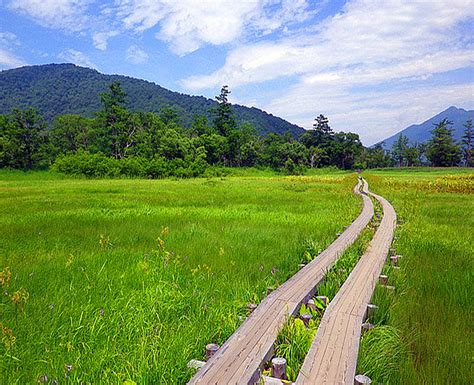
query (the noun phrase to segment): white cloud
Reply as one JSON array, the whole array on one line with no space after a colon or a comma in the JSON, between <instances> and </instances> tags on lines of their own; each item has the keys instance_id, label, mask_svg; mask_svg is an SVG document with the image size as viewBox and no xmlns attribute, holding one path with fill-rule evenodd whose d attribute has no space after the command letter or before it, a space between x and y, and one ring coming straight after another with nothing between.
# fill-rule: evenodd
<instances>
[{"instance_id":1,"label":"white cloud","mask_svg":"<svg viewBox=\"0 0 474 385\"><path fill-rule=\"evenodd\" d=\"M265 41L237 46L229 52L224 66L213 73L183 79L181 84L190 91L215 88L222 84L228 84L231 88L273 80L292 77L294 86L284 90L284 95L275 97L273 101L260 102L260 106L283 117L309 127L314 116L321 112L333 117L333 124L336 129L353 129L361 133L366 141L378 140L380 126L389 131L399 127L398 121L407 123L399 118L407 109L413 112L405 115L414 118L423 110L437 112L452 104L461 104L472 99L472 86L461 87L458 94L449 93L449 87L441 88L439 94L427 101L422 98L439 89L432 87L424 93L416 93L422 80L457 69L473 68L474 56L472 41L467 40L459 26L461 22L471 21L474 16L474 0L410 2L399 0L355 0L346 3L342 12L325 20L320 24L293 34L289 38L283 35L276 41ZM416 95L417 107L412 102L400 103L408 95ZM363 117L366 110L368 119L357 124L359 115Z\"/></svg>"},{"instance_id":2,"label":"white cloud","mask_svg":"<svg viewBox=\"0 0 474 385\"><path fill-rule=\"evenodd\" d=\"M11 50L13 46L19 46L20 44L16 35L10 32L4 31L0 33L0 69L5 69L23 66L27 64L15 54Z\"/></svg>"},{"instance_id":3,"label":"white cloud","mask_svg":"<svg viewBox=\"0 0 474 385\"><path fill-rule=\"evenodd\" d=\"M93 41L94 47L98 49L103 51L107 49L108 41L109 39L118 35L119 35L119 31L115 30L111 30L113 31L99 32L94 32L92 36L93 37Z\"/></svg>"},{"instance_id":4,"label":"white cloud","mask_svg":"<svg viewBox=\"0 0 474 385\"><path fill-rule=\"evenodd\" d=\"M6 46L7 45L19 45L19 42L17 37L14 33L8 32L0 32L0 45Z\"/></svg>"},{"instance_id":5,"label":"white cloud","mask_svg":"<svg viewBox=\"0 0 474 385\"><path fill-rule=\"evenodd\" d=\"M0 68L3 69L13 68L23 66L27 64L21 59L17 57L17 56L10 52L1 48L0 49Z\"/></svg>"},{"instance_id":6,"label":"white cloud","mask_svg":"<svg viewBox=\"0 0 474 385\"><path fill-rule=\"evenodd\" d=\"M42 25L48 27L56 28L76 32L83 30L85 26L86 20L85 13L92 0L11 0L8 5L10 9L24 14L28 15Z\"/></svg>"},{"instance_id":7,"label":"white cloud","mask_svg":"<svg viewBox=\"0 0 474 385\"><path fill-rule=\"evenodd\" d=\"M132 63L135 64L142 64L147 62L149 58L149 56L145 51L134 45L128 48L126 54L126 59Z\"/></svg>"},{"instance_id":8,"label":"white cloud","mask_svg":"<svg viewBox=\"0 0 474 385\"><path fill-rule=\"evenodd\" d=\"M72 49L69 49L62 51L58 56L59 59L67 61L65 62L70 62L77 65L92 68L97 68L97 67L90 59L87 55L80 51L79 51Z\"/></svg>"},{"instance_id":9,"label":"white cloud","mask_svg":"<svg viewBox=\"0 0 474 385\"><path fill-rule=\"evenodd\" d=\"M218 1L186 0L175 1L165 0L119 0L116 12L126 29L130 29L141 32L160 24L156 37L170 44L171 49L177 54L182 55L192 52L206 44L219 45L232 42L243 36L246 31L258 34L268 34L288 24L304 21L312 12L306 12L309 3L305 0L283 0L276 11L272 8L278 3L273 0L251 0L245 1L223 0Z\"/></svg>"},{"instance_id":10,"label":"white cloud","mask_svg":"<svg viewBox=\"0 0 474 385\"><path fill-rule=\"evenodd\" d=\"M350 131L359 133L365 144L369 145L375 143L416 122L421 122L431 117L452 105L464 108L474 108L474 83L454 85L430 85L414 87L409 83L393 89L389 87L382 90L372 90L364 92L349 92L343 87L328 88L325 92L318 88L304 88L301 84L293 88L286 94L263 106L264 109L306 128L310 128L315 116L320 113L324 113L330 120L331 127L337 131Z\"/></svg>"}]
</instances>

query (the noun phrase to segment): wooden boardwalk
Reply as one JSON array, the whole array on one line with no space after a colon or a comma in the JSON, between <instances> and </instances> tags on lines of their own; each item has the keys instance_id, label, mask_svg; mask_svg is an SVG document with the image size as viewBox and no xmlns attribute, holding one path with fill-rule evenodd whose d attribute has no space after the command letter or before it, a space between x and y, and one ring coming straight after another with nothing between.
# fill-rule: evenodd
<instances>
[{"instance_id":1,"label":"wooden boardwalk","mask_svg":"<svg viewBox=\"0 0 474 385\"><path fill-rule=\"evenodd\" d=\"M274 343L281 328L287 320L289 316L297 312L301 303L312 295L315 287L323 278L325 273L347 247L351 245L368 223L373 215L373 204L367 196L363 194L363 209L358 217L330 246L276 290L267 296L248 318L217 352L196 374L188 384L253 384L259 381L262 367L272 356ZM367 193L367 187L361 179L353 191L360 195L359 189L363 185L363 190Z\"/></svg>"},{"instance_id":2,"label":"wooden boardwalk","mask_svg":"<svg viewBox=\"0 0 474 385\"><path fill-rule=\"evenodd\" d=\"M377 281L389 251L396 224L396 215L394 209L388 201L378 195L372 194L383 206L383 217L381 223L367 249L350 275L326 310L319 327L314 341L306 357L296 381L296 385L323 384L354 384L362 322L366 312L367 305L370 301Z\"/></svg>"}]
</instances>

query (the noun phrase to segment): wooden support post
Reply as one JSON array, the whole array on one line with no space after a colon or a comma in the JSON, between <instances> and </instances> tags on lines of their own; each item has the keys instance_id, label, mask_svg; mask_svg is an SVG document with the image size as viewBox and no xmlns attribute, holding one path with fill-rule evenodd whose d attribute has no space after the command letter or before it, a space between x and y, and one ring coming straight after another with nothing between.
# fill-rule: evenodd
<instances>
[{"instance_id":1,"label":"wooden support post","mask_svg":"<svg viewBox=\"0 0 474 385\"><path fill-rule=\"evenodd\" d=\"M300 270L301 269L305 267L307 265L303 263L302 263L300 264L299 265Z\"/></svg>"},{"instance_id":2,"label":"wooden support post","mask_svg":"<svg viewBox=\"0 0 474 385\"><path fill-rule=\"evenodd\" d=\"M314 300L313 299L309 299L307 303L307 307L311 308L312 310L317 311L317 308Z\"/></svg>"},{"instance_id":3,"label":"wooden support post","mask_svg":"<svg viewBox=\"0 0 474 385\"><path fill-rule=\"evenodd\" d=\"M206 346L206 359L209 360L218 350L219 349L219 345L212 343L207 345Z\"/></svg>"},{"instance_id":4,"label":"wooden support post","mask_svg":"<svg viewBox=\"0 0 474 385\"><path fill-rule=\"evenodd\" d=\"M267 295L268 295L274 290L273 287L267 287Z\"/></svg>"},{"instance_id":5,"label":"wooden support post","mask_svg":"<svg viewBox=\"0 0 474 385\"><path fill-rule=\"evenodd\" d=\"M312 318L312 315L308 313L305 313L300 316L301 319L307 328L309 325L309 323Z\"/></svg>"},{"instance_id":6,"label":"wooden support post","mask_svg":"<svg viewBox=\"0 0 474 385\"><path fill-rule=\"evenodd\" d=\"M280 357L276 357L272 359L272 377L279 379L285 379L287 378L286 373L286 367L287 363L285 358Z\"/></svg>"},{"instance_id":7,"label":"wooden support post","mask_svg":"<svg viewBox=\"0 0 474 385\"><path fill-rule=\"evenodd\" d=\"M337 233L336 236L339 237L343 234L341 233Z\"/></svg>"},{"instance_id":8,"label":"wooden support post","mask_svg":"<svg viewBox=\"0 0 474 385\"><path fill-rule=\"evenodd\" d=\"M382 285L387 285L388 283L388 276L386 275L380 275L379 278L379 283Z\"/></svg>"},{"instance_id":9,"label":"wooden support post","mask_svg":"<svg viewBox=\"0 0 474 385\"><path fill-rule=\"evenodd\" d=\"M361 374L357 375L356 374L354 381L354 385L368 385L372 383L371 379L368 377L364 375L359 375Z\"/></svg>"},{"instance_id":10,"label":"wooden support post","mask_svg":"<svg viewBox=\"0 0 474 385\"><path fill-rule=\"evenodd\" d=\"M378 309L378 306L373 304L368 304L367 307L367 319L372 319L376 310Z\"/></svg>"},{"instance_id":11,"label":"wooden support post","mask_svg":"<svg viewBox=\"0 0 474 385\"><path fill-rule=\"evenodd\" d=\"M246 305L249 316L257 307L257 304L251 303Z\"/></svg>"},{"instance_id":12,"label":"wooden support post","mask_svg":"<svg viewBox=\"0 0 474 385\"><path fill-rule=\"evenodd\" d=\"M390 259L392 266L398 266L398 256L396 255L394 255L390 257Z\"/></svg>"}]
</instances>

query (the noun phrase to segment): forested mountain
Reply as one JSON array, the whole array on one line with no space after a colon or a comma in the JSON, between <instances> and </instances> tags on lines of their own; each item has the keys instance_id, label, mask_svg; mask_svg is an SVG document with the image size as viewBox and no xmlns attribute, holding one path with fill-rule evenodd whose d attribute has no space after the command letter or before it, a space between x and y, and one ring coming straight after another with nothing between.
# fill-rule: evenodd
<instances>
[{"instance_id":1,"label":"forested mountain","mask_svg":"<svg viewBox=\"0 0 474 385\"><path fill-rule=\"evenodd\" d=\"M129 108L135 111L158 112L165 108L172 108L176 111L182 125L187 126L191 124L194 115L205 115L210 118L210 109L216 106L216 101L200 96L192 96L168 90L151 82L120 75L104 75L95 70L70 64L47 64L49 65L28 66L0 72L0 114L8 113L14 108L23 109L33 107L49 122L59 115L68 114L78 114L90 117L102 107L99 94L106 91L111 83L119 81L126 95ZM241 124L246 122L252 124L260 134L277 133L282 134L289 131L296 137L305 131L300 127L256 108L237 105L233 105L237 123Z\"/></svg>"},{"instance_id":2,"label":"forested mountain","mask_svg":"<svg viewBox=\"0 0 474 385\"><path fill-rule=\"evenodd\" d=\"M421 143L425 143L431 138L433 127L444 119L446 119L454 124L452 125L453 131L453 138L458 141L461 139L465 129L464 124L470 119L474 120L474 110L466 110L452 106L433 117L420 124L412 125L383 141L383 148L390 150L398 137L402 134L408 138L409 144Z\"/></svg>"}]
</instances>

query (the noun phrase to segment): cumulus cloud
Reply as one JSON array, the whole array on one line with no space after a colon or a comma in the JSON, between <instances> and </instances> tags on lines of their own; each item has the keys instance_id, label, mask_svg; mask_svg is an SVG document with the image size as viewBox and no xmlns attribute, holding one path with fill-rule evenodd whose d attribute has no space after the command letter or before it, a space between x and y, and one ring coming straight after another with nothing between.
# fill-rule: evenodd
<instances>
[{"instance_id":1,"label":"cumulus cloud","mask_svg":"<svg viewBox=\"0 0 474 385\"><path fill-rule=\"evenodd\" d=\"M130 62L134 64L142 64L147 62L149 58L149 55L143 50L137 46L133 45L127 49L126 55L126 59Z\"/></svg>"},{"instance_id":2,"label":"cumulus cloud","mask_svg":"<svg viewBox=\"0 0 474 385\"><path fill-rule=\"evenodd\" d=\"M94 47L98 49L103 51L107 49L108 41L109 39L118 35L119 35L119 31L115 30L111 30L113 31L99 32L94 32L92 36L93 37L93 41Z\"/></svg>"},{"instance_id":3,"label":"cumulus cloud","mask_svg":"<svg viewBox=\"0 0 474 385\"><path fill-rule=\"evenodd\" d=\"M192 52L206 44L219 45L233 42L249 32L260 34L268 34L288 24L302 21L309 17L312 12L306 12L308 5L307 0L283 0L275 12L275 0L261 0L237 1L232 0L210 1L188 0L173 1L165 0L124 0L119 2L115 11L125 28L141 32L159 25L159 30L156 34L156 37L168 43L175 54L183 55Z\"/></svg>"},{"instance_id":4,"label":"cumulus cloud","mask_svg":"<svg viewBox=\"0 0 474 385\"><path fill-rule=\"evenodd\" d=\"M271 102L264 102L260 106L309 128L313 116L321 111L333 117L333 124L340 129L357 129L367 141L378 140L377 128L390 126L384 117L389 116L396 121L405 108L413 109L409 102L405 104L393 103L398 100L405 100L407 94L412 94L410 86L415 82L457 69L472 68L474 57L472 42L463 35L462 23L471 21L474 16L474 2L470 0L461 0L429 2L409 2L398 0L387 0L382 3L376 0L355 0L347 3L341 12L312 27L288 37L282 36L275 41L265 41L237 46L228 53L225 64L214 73L182 79L182 85L192 91L215 88L222 84L228 84L234 88L250 84L291 77L295 78L293 86ZM442 109L452 104L472 99L472 85L463 87L458 96L448 92L450 88L443 88L440 94L428 101L421 97L441 90L433 86L429 92L416 94L419 110L433 111L435 105ZM364 122L363 128L353 117L358 109L370 112L371 118ZM385 89L385 93L373 93L379 88ZM385 100L387 104L382 106L379 100ZM417 115L413 113L407 115L414 119ZM394 87L401 84L406 87Z\"/></svg>"},{"instance_id":5,"label":"cumulus cloud","mask_svg":"<svg viewBox=\"0 0 474 385\"><path fill-rule=\"evenodd\" d=\"M43 26L57 28L75 32L83 30L86 22L86 10L93 0L13 0L8 3L10 9L29 16Z\"/></svg>"},{"instance_id":6,"label":"cumulus cloud","mask_svg":"<svg viewBox=\"0 0 474 385\"><path fill-rule=\"evenodd\" d=\"M27 64L23 61L23 60L19 58L14 54L8 51L3 49L0 46L0 69L5 69L19 67Z\"/></svg>"},{"instance_id":7,"label":"cumulus cloud","mask_svg":"<svg viewBox=\"0 0 474 385\"><path fill-rule=\"evenodd\" d=\"M10 32L4 31L0 33L0 69L5 69L17 67L22 66L27 64L15 54L12 51L12 47L20 45L19 41L16 35Z\"/></svg>"},{"instance_id":8,"label":"cumulus cloud","mask_svg":"<svg viewBox=\"0 0 474 385\"><path fill-rule=\"evenodd\" d=\"M67 62L70 62L77 65L92 68L97 68L97 67L90 59L87 55L80 51L73 49L67 49L63 51L58 55L58 58Z\"/></svg>"}]
</instances>

